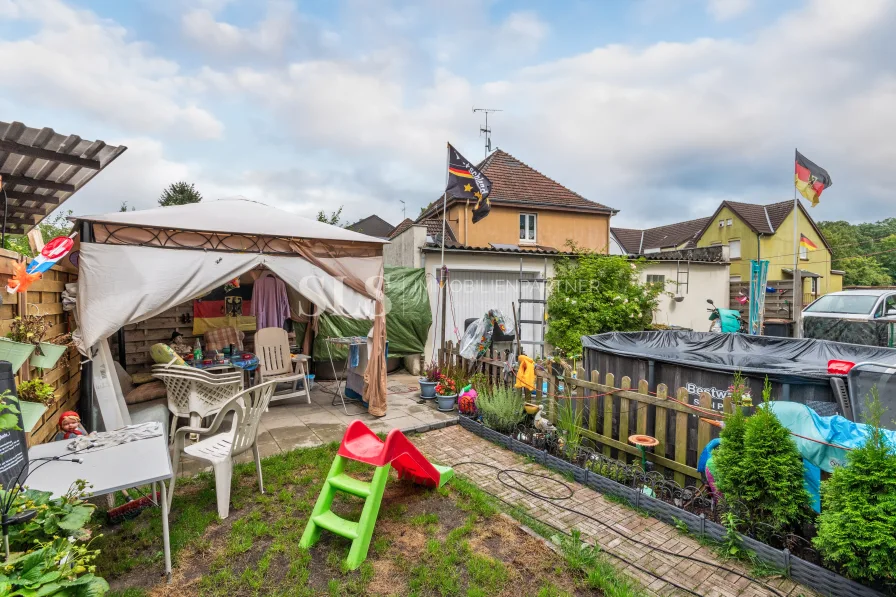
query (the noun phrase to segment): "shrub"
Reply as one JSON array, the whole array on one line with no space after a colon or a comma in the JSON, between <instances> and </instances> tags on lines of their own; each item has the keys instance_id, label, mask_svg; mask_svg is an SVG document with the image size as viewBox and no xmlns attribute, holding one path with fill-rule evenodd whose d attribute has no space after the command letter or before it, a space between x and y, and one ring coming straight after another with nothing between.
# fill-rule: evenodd
<instances>
[{"instance_id":1,"label":"shrub","mask_svg":"<svg viewBox=\"0 0 896 597\"><path fill-rule=\"evenodd\" d=\"M870 434L862 447L848 452L846 466L835 469L830 478L822 483L822 511L818 519L818 535L813 541L825 560L839 567L847 577L857 580L882 580L893 582L896 578L896 506L896 448L888 444L880 425L883 411L875 388L872 393L869 415Z\"/></svg>"},{"instance_id":2,"label":"shrub","mask_svg":"<svg viewBox=\"0 0 896 597\"><path fill-rule=\"evenodd\" d=\"M626 257L599 254L582 249L571 243L566 243L571 251L577 253L574 258L564 256L557 261L548 302L550 317L546 339L551 344L566 354L578 354L581 350L581 336L611 331L639 331L649 326L658 303L658 297L664 290L661 284L644 284L640 282L640 271L643 266L643 261L632 262Z\"/></svg>"},{"instance_id":3,"label":"shrub","mask_svg":"<svg viewBox=\"0 0 896 597\"><path fill-rule=\"evenodd\" d=\"M441 369L438 363L433 360L426 368L424 372L424 377L427 382L432 382L434 383L440 381L442 373Z\"/></svg>"},{"instance_id":4,"label":"shrub","mask_svg":"<svg viewBox=\"0 0 896 597\"><path fill-rule=\"evenodd\" d=\"M482 415L483 421L486 426L501 432L511 432L522 420L524 416L523 406L524 400L520 391L501 385L497 385L482 389L476 402L477 407Z\"/></svg>"},{"instance_id":5,"label":"shrub","mask_svg":"<svg viewBox=\"0 0 896 597\"><path fill-rule=\"evenodd\" d=\"M54 388L39 378L30 381L22 382L18 387L18 395L20 399L25 401L42 403L48 406L53 404L56 400Z\"/></svg>"},{"instance_id":6,"label":"shrub","mask_svg":"<svg viewBox=\"0 0 896 597\"><path fill-rule=\"evenodd\" d=\"M557 427L563 432L565 437L564 450L571 460L577 456L582 440L582 428L583 408L577 406L576 401L569 397L559 401L558 410Z\"/></svg>"},{"instance_id":7,"label":"shrub","mask_svg":"<svg viewBox=\"0 0 896 597\"><path fill-rule=\"evenodd\" d=\"M748 525L762 522L776 530L791 528L803 519L807 518L810 511L810 497L803 484L803 467L802 458L788 431L768 406L771 392L771 385L766 377L763 393L763 404L754 415L746 419L743 429L743 446L740 460L727 470L718 469L720 476L726 477L720 482L726 501ZM736 412L730 419L734 422L737 416ZM736 429L734 441L736 448Z\"/></svg>"},{"instance_id":8,"label":"shrub","mask_svg":"<svg viewBox=\"0 0 896 597\"><path fill-rule=\"evenodd\" d=\"M741 477L740 466L743 461L746 424L746 417L743 413L741 407L746 391L746 382L739 372L735 372L733 383L730 387L733 409L733 413L726 418L725 426L720 435L721 441L719 446L713 453L713 459L717 473L716 483L720 491L727 496L737 495L735 484Z\"/></svg>"}]
</instances>

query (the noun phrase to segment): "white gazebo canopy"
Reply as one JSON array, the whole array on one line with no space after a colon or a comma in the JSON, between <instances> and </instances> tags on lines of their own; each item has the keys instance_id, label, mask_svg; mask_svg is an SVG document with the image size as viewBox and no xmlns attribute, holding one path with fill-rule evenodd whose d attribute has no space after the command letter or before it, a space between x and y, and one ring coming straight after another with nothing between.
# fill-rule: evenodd
<instances>
[{"instance_id":1,"label":"white gazebo canopy","mask_svg":"<svg viewBox=\"0 0 896 597\"><path fill-rule=\"evenodd\" d=\"M235 198L139 211L75 217L81 233L77 310L81 345L90 355L102 357L94 372L94 384L107 429L129 422L114 372L107 339L121 327L151 318L174 306L201 296L245 272L263 265L323 311L357 319L375 320L365 393L372 414L385 415L385 329L383 301L383 240L313 220L242 198ZM116 417L111 402L110 380L122 416Z\"/></svg>"}]
</instances>

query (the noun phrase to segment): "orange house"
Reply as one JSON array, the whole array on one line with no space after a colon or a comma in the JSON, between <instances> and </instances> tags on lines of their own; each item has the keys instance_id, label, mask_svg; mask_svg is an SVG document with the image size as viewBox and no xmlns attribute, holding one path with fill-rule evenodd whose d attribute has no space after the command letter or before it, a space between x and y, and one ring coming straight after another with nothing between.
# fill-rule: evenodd
<instances>
[{"instance_id":1,"label":"orange house","mask_svg":"<svg viewBox=\"0 0 896 597\"><path fill-rule=\"evenodd\" d=\"M476 225L472 224L472 205L471 200L447 197L447 222L451 229L446 236L453 248L490 249L516 249L522 251L566 250L566 240L571 240L581 247L607 254L610 235L610 218L617 210L584 198L503 151L498 149L476 167L492 182L490 214ZM418 224L437 218L441 226L442 199L438 198L417 219Z\"/></svg>"}]
</instances>

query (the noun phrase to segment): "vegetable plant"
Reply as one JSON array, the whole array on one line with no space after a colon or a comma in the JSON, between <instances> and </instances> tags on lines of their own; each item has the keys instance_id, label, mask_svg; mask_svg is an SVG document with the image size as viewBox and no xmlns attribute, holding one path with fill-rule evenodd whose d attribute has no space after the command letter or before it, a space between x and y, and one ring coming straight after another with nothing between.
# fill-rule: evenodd
<instances>
[{"instance_id":1,"label":"vegetable plant","mask_svg":"<svg viewBox=\"0 0 896 597\"><path fill-rule=\"evenodd\" d=\"M53 387L39 378L21 383L18 387L18 395L20 399L30 402L36 402L44 404L48 406L53 404L56 400L55 392Z\"/></svg>"},{"instance_id":2,"label":"vegetable plant","mask_svg":"<svg viewBox=\"0 0 896 597\"><path fill-rule=\"evenodd\" d=\"M36 511L34 518L22 524L11 526L9 537L11 549L18 551L33 549L38 545L49 542L60 536L84 541L90 537L90 532L85 528L95 510L96 506L85 501L89 495L86 482L78 479L63 497L52 499L52 493L30 489L25 489L16 496L10 510L10 515L32 510ZM4 502L7 498L6 491L1 491L0 497Z\"/></svg>"},{"instance_id":3,"label":"vegetable plant","mask_svg":"<svg viewBox=\"0 0 896 597\"><path fill-rule=\"evenodd\" d=\"M104 595L109 589L108 583L103 579L94 575L95 567L93 563L99 550L91 550L87 545L72 543L66 539L57 539L50 542L39 544L37 549L27 553L13 555L4 564L0 565L0 595L11 595L53 597L94 597Z\"/></svg>"},{"instance_id":4,"label":"vegetable plant","mask_svg":"<svg viewBox=\"0 0 896 597\"><path fill-rule=\"evenodd\" d=\"M10 325L10 330L7 334L7 338L16 342L35 345L35 350L38 355L42 354L39 345L47 331L49 326L43 316L35 315L26 315L24 316L18 316L13 318Z\"/></svg>"},{"instance_id":5,"label":"vegetable plant","mask_svg":"<svg viewBox=\"0 0 896 597\"><path fill-rule=\"evenodd\" d=\"M847 453L846 466L836 468L829 479L821 485L822 509L818 521L818 533L813 542L826 561L838 567L847 577L861 581L881 581L892 583L896 580L896 468L896 446L889 444L880 426L883 409L878 398L877 389L873 387L869 412L870 433L864 445Z\"/></svg>"}]
</instances>

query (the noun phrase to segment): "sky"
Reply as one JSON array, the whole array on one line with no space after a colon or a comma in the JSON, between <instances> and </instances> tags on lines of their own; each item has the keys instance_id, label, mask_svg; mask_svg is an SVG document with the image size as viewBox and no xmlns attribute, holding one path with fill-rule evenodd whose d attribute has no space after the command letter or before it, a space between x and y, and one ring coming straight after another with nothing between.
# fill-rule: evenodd
<instances>
[{"instance_id":1,"label":"sky","mask_svg":"<svg viewBox=\"0 0 896 597\"><path fill-rule=\"evenodd\" d=\"M501 109L489 117L493 144L588 199L620 210L611 225L640 228L710 215L721 200L769 203L792 199L794 148L828 170L834 182L812 213L816 220L868 221L893 216L896 149L896 57L891 33L896 27L896 3L889 0L451 0L318 0L0 0L0 119L127 146L128 150L63 206L79 215L115 211L123 201L138 209L154 207L164 186L181 179L194 183L206 200L240 195L310 217L342 207L344 221L353 222L375 213L394 225L438 197L444 187L446 141L474 161L484 157L481 108Z\"/></svg>"}]
</instances>

